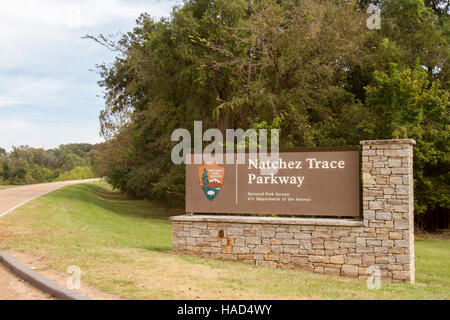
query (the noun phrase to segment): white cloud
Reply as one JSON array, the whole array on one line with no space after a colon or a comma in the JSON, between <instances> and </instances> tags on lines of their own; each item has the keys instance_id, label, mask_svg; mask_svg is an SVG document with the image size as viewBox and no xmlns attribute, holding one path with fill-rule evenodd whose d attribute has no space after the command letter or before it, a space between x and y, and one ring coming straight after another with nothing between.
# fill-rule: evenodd
<instances>
[{"instance_id":1,"label":"white cloud","mask_svg":"<svg viewBox=\"0 0 450 320\"><path fill-rule=\"evenodd\" d=\"M44 1L28 0L14 1L3 2L0 6L0 18L20 22L26 22L29 24L43 24L73 28L86 26L90 27L100 24L123 19L135 19L140 13L147 12L154 17L161 17L167 15L168 9L177 2L164 0L158 1L134 1L112 0L48 0Z\"/></svg>"},{"instance_id":2,"label":"white cloud","mask_svg":"<svg viewBox=\"0 0 450 320\"><path fill-rule=\"evenodd\" d=\"M44 123L39 123L21 119L13 118L11 119L0 119L0 147L4 148L8 151L12 151L12 146L27 145L35 147L39 147L47 149L56 147L62 144L77 142L96 143L103 141L98 134L98 126L95 122L87 123L83 126L51 125Z\"/></svg>"},{"instance_id":3,"label":"white cloud","mask_svg":"<svg viewBox=\"0 0 450 320\"><path fill-rule=\"evenodd\" d=\"M69 97L67 93L73 90L78 90L75 94L83 92L84 83L78 83L68 77L68 78L54 76L40 76L29 75L27 76L12 76L6 81L0 81L0 87L2 87L0 94L4 91L8 92L10 98L5 98L5 104L12 101L23 104L32 105L38 105L44 108L51 108L57 103L68 101ZM0 97L0 105L2 104L2 100Z\"/></svg>"},{"instance_id":4,"label":"white cloud","mask_svg":"<svg viewBox=\"0 0 450 320\"><path fill-rule=\"evenodd\" d=\"M129 1L121 0L48 0L44 1L28 0L18 0L14 1L0 1L0 40L2 44L0 52L0 68L14 66L21 62L36 61L40 59L46 59L55 53L65 49L69 46L76 50L75 42L79 41L80 37L88 33L92 34L128 31L133 26L136 19L143 12L149 13L152 17L159 18L168 15L172 6L180 0ZM126 30L119 30L125 26Z\"/></svg>"},{"instance_id":5,"label":"white cloud","mask_svg":"<svg viewBox=\"0 0 450 320\"><path fill-rule=\"evenodd\" d=\"M109 63L114 58L113 54L93 41L80 39L84 35L112 34L133 30L136 18L145 11L155 18L169 15L172 6L181 0L50 0L18 0L12 1L0 0L0 147L24 144L43 147L55 147L62 143L75 142L100 142L98 115L104 104L101 91L97 84L98 76L88 69L95 69L95 65L104 62Z\"/></svg>"},{"instance_id":6,"label":"white cloud","mask_svg":"<svg viewBox=\"0 0 450 320\"><path fill-rule=\"evenodd\" d=\"M19 100L17 100L13 98L8 97L4 97L0 96L0 108L5 107L7 107L16 105L20 104L24 104L24 102Z\"/></svg>"}]
</instances>

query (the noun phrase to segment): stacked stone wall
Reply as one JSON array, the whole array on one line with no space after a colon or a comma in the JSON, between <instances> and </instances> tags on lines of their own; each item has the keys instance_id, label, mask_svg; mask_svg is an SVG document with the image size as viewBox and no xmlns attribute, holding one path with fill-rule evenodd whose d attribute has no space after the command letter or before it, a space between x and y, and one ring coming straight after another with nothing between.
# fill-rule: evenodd
<instances>
[{"instance_id":1,"label":"stacked stone wall","mask_svg":"<svg viewBox=\"0 0 450 320\"><path fill-rule=\"evenodd\" d=\"M412 168L414 139L384 140L362 141L362 207L363 219L283 218L244 216L189 215L172 217L173 227L173 249L179 252L196 255L212 259L238 261L244 263L283 268L300 268L319 273L366 278L371 275L375 266L380 272L382 279L397 282L414 283L413 173Z\"/></svg>"}]
</instances>

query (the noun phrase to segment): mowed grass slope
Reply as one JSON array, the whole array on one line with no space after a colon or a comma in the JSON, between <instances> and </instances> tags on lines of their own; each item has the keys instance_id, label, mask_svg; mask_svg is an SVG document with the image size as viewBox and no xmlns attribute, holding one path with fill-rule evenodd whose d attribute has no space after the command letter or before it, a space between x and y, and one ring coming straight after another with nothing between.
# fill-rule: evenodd
<instances>
[{"instance_id":1,"label":"mowed grass slope","mask_svg":"<svg viewBox=\"0 0 450 320\"><path fill-rule=\"evenodd\" d=\"M417 285L382 283L381 290L368 290L364 280L315 274L298 270L284 270L197 258L167 253L171 248L171 224L168 216L184 213L176 210L167 210L150 202L131 200L115 192L103 181L93 184L75 185L52 192L17 209L12 213L0 219L0 249L10 249L27 253L43 259L50 268L65 271L69 265L78 265L82 271L82 280L104 291L128 299L345 299L450 299L450 240L416 240L416 271Z\"/></svg>"}]
</instances>

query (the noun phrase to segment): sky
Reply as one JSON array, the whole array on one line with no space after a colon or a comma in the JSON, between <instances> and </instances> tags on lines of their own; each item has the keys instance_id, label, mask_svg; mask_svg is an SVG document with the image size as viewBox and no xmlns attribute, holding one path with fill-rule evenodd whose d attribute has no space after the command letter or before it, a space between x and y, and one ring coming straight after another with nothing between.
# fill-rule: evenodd
<instances>
[{"instance_id":1,"label":"sky","mask_svg":"<svg viewBox=\"0 0 450 320\"><path fill-rule=\"evenodd\" d=\"M181 1L173 0L18 0L11 1L0 0L0 146L10 152L12 146L27 145L34 147L53 148L61 144L80 142L95 143L104 141L99 134L98 114L104 107L103 93L97 82L100 78L94 65L104 63L111 64L114 59L114 54L92 40L81 38L85 35L114 34L133 30L136 18L145 11L154 18L169 17L172 7Z\"/></svg>"}]
</instances>

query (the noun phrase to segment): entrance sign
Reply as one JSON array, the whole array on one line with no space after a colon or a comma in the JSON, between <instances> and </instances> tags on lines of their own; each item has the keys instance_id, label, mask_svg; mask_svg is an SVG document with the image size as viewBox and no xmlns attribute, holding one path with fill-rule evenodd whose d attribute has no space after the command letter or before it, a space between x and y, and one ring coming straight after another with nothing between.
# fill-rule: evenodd
<instances>
[{"instance_id":1,"label":"entrance sign","mask_svg":"<svg viewBox=\"0 0 450 320\"><path fill-rule=\"evenodd\" d=\"M236 165L231 152L226 163L204 165L201 161L186 167L186 206L188 212L203 213L171 217L173 236L173 251L218 260L234 261L277 268L302 269L319 273L360 278L377 277L381 275L383 280L407 283L415 283L414 258L414 222L413 147L416 142L411 139L361 141L361 158L358 148L321 148L293 150L270 153L262 152L261 159L254 159L251 152ZM211 162L220 161L219 152L217 157L203 157L198 159ZM327 215L346 218L328 219ZM272 213L279 216L265 216ZM267 166L272 170L268 175ZM307 218L301 215L312 215Z\"/></svg>"},{"instance_id":2,"label":"entrance sign","mask_svg":"<svg viewBox=\"0 0 450 320\"><path fill-rule=\"evenodd\" d=\"M360 166L359 147L346 147L344 148L327 148L299 149L280 152L277 161L258 159L256 154L246 154L245 164L228 164L204 163L202 165L186 164L186 211L198 213L257 214L299 215L318 216L359 216L360 200Z\"/></svg>"}]
</instances>

